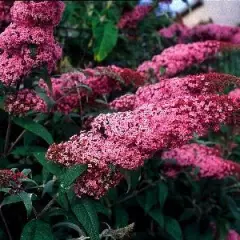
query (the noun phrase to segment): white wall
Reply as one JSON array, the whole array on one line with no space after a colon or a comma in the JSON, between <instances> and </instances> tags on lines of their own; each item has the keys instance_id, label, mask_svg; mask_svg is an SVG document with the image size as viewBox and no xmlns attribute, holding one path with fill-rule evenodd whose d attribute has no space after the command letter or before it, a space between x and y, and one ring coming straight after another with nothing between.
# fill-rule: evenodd
<instances>
[{"instance_id":1,"label":"white wall","mask_svg":"<svg viewBox=\"0 0 240 240\"><path fill-rule=\"evenodd\" d=\"M204 5L196 9L191 13L187 15L183 18L184 23L188 26L193 26L203 20L204 21L208 20L209 18L213 19L214 23L222 24L227 25L231 25L233 26L240 23L240 0L204 0Z\"/></svg>"}]
</instances>

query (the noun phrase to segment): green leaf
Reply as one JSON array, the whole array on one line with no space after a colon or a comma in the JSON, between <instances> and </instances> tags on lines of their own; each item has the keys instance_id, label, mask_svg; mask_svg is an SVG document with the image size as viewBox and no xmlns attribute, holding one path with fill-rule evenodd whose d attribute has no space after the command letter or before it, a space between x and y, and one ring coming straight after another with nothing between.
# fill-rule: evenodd
<instances>
[{"instance_id":1,"label":"green leaf","mask_svg":"<svg viewBox=\"0 0 240 240\"><path fill-rule=\"evenodd\" d=\"M32 174L31 175L32 171L31 169L24 169L20 172L23 174L27 177L27 176L31 176Z\"/></svg>"},{"instance_id":2,"label":"green leaf","mask_svg":"<svg viewBox=\"0 0 240 240\"><path fill-rule=\"evenodd\" d=\"M73 212L76 216L78 220L84 228L91 240L99 240L99 222L96 211L94 205L94 203L90 200L83 199L77 204L72 206L72 210Z\"/></svg>"},{"instance_id":3,"label":"green leaf","mask_svg":"<svg viewBox=\"0 0 240 240\"><path fill-rule=\"evenodd\" d=\"M158 210L160 209L156 209L152 210L149 212L148 213L158 224L161 228L164 228L164 215L162 214L163 213Z\"/></svg>"},{"instance_id":4,"label":"green leaf","mask_svg":"<svg viewBox=\"0 0 240 240\"><path fill-rule=\"evenodd\" d=\"M26 131L23 136L24 146L27 147L28 147L33 144L37 140L38 136L31 132L27 131Z\"/></svg>"},{"instance_id":5,"label":"green leaf","mask_svg":"<svg viewBox=\"0 0 240 240\"><path fill-rule=\"evenodd\" d=\"M71 167L67 169L65 173L60 178L61 187L62 189L66 189L81 175L87 168L87 166L85 165L78 165Z\"/></svg>"},{"instance_id":6,"label":"green leaf","mask_svg":"<svg viewBox=\"0 0 240 240\"><path fill-rule=\"evenodd\" d=\"M29 217L32 211L33 206L32 205L32 198L33 194L31 193L30 193L23 192L19 193L19 196L23 202L25 206L27 212L27 216Z\"/></svg>"},{"instance_id":7,"label":"green leaf","mask_svg":"<svg viewBox=\"0 0 240 240\"><path fill-rule=\"evenodd\" d=\"M32 220L26 224L21 235L21 236L20 240L54 240L54 235L53 237L52 231L50 225L40 220Z\"/></svg>"},{"instance_id":8,"label":"green leaf","mask_svg":"<svg viewBox=\"0 0 240 240\"><path fill-rule=\"evenodd\" d=\"M122 207L119 207L115 208L114 215L115 213L115 224L116 228L122 228L126 226L127 226L129 217L128 218L128 214L126 210Z\"/></svg>"},{"instance_id":9,"label":"green leaf","mask_svg":"<svg viewBox=\"0 0 240 240\"><path fill-rule=\"evenodd\" d=\"M61 192L61 190L58 194L57 199L56 199L59 205L63 208L68 211L69 209L69 205L67 195L65 192Z\"/></svg>"},{"instance_id":10,"label":"green leaf","mask_svg":"<svg viewBox=\"0 0 240 240\"><path fill-rule=\"evenodd\" d=\"M2 200L1 206L12 204L17 203L22 201L21 197L18 195L11 195L9 196L4 198L3 202Z\"/></svg>"},{"instance_id":11,"label":"green leaf","mask_svg":"<svg viewBox=\"0 0 240 240\"><path fill-rule=\"evenodd\" d=\"M30 55L32 59L33 57L33 60L36 56L37 52L37 45L35 44L29 44Z\"/></svg>"},{"instance_id":12,"label":"green leaf","mask_svg":"<svg viewBox=\"0 0 240 240\"><path fill-rule=\"evenodd\" d=\"M156 192L153 190L148 190L145 194L139 195L137 198L137 200L139 204L144 210L146 213L157 203L157 199Z\"/></svg>"},{"instance_id":13,"label":"green leaf","mask_svg":"<svg viewBox=\"0 0 240 240\"><path fill-rule=\"evenodd\" d=\"M9 193L11 190L11 188L0 188L0 192Z\"/></svg>"},{"instance_id":14,"label":"green leaf","mask_svg":"<svg viewBox=\"0 0 240 240\"><path fill-rule=\"evenodd\" d=\"M43 126L41 124L37 123L30 119L26 118L19 118L15 117L13 120L14 123L31 132L45 140L48 144L52 144L53 143L53 139L51 135L47 129Z\"/></svg>"},{"instance_id":15,"label":"green leaf","mask_svg":"<svg viewBox=\"0 0 240 240\"><path fill-rule=\"evenodd\" d=\"M76 88L81 88L85 89L90 93L92 93L92 88L85 84L78 84L77 83Z\"/></svg>"},{"instance_id":16,"label":"green leaf","mask_svg":"<svg viewBox=\"0 0 240 240\"><path fill-rule=\"evenodd\" d=\"M45 153L43 152L33 153L34 156L41 165L51 173L54 175L59 176L61 176L64 172L64 170L58 165L50 161L47 161L45 157Z\"/></svg>"},{"instance_id":17,"label":"green leaf","mask_svg":"<svg viewBox=\"0 0 240 240\"><path fill-rule=\"evenodd\" d=\"M100 202L102 201L95 201L94 205L97 213L100 213L106 216L110 217L111 215L111 209L106 207L103 203Z\"/></svg>"},{"instance_id":18,"label":"green leaf","mask_svg":"<svg viewBox=\"0 0 240 240\"><path fill-rule=\"evenodd\" d=\"M39 69L38 76L43 79L46 84L47 84L48 88L52 94L52 82L50 76L48 72L47 65L46 65L44 66L43 67Z\"/></svg>"},{"instance_id":19,"label":"green leaf","mask_svg":"<svg viewBox=\"0 0 240 240\"><path fill-rule=\"evenodd\" d=\"M2 228L0 228L0 239L7 239L8 238Z\"/></svg>"},{"instance_id":20,"label":"green leaf","mask_svg":"<svg viewBox=\"0 0 240 240\"><path fill-rule=\"evenodd\" d=\"M228 222L225 220L227 219L219 218L216 223L217 235L218 233L219 240L225 240L227 238L228 232L228 226L227 228Z\"/></svg>"},{"instance_id":21,"label":"green leaf","mask_svg":"<svg viewBox=\"0 0 240 240\"><path fill-rule=\"evenodd\" d=\"M165 224L165 229L168 234L175 240L181 240L182 238L182 233L181 228L179 224L175 219L168 217L166 217Z\"/></svg>"},{"instance_id":22,"label":"green leaf","mask_svg":"<svg viewBox=\"0 0 240 240\"><path fill-rule=\"evenodd\" d=\"M4 199L1 204L1 206L12 204L16 203L23 202L27 212L27 216L29 217L32 211L32 200L33 194L31 193L22 192L20 193L15 195L11 195L5 198Z\"/></svg>"},{"instance_id":23,"label":"green leaf","mask_svg":"<svg viewBox=\"0 0 240 240\"><path fill-rule=\"evenodd\" d=\"M130 171L124 170L123 173L128 186L127 193L131 190L136 188L137 185L139 181L141 172L140 170Z\"/></svg>"},{"instance_id":24,"label":"green leaf","mask_svg":"<svg viewBox=\"0 0 240 240\"><path fill-rule=\"evenodd\" d=\"M162 67L161 66L159 72L162 77L166 72L166 68Z\"/></svg>"},{"instance_id":25,"label":"green leaf","mask_svg":"<svg viewBox=\"0 0 240 240\"><path fill-rule=\"evenodd\" d=\"M158 198L161 208L163 208L168 195L168 188L167 184L166 184L163 182L162 182L158 184Z\"/></svg>"},{"instance_id":26,"label":"green leaf","mask_svg":"<svg viewBox=\"0 0 240 240\"><path fill-rule=\"evenodd\" d=\"M21 156L26 156L30 155L34 152L46 152L46 149L42 147L36 146L22 146L15 148L12 152L11 150L11 154Z\"/></svg>"},{"instance_id":27,"label":"green leaf","mask_svg":"<svg viewBox=\"0 0 240 240\"><path fill-rule=\"evenodd\" d=\"M51 110L55 104L55 102L51 97L47 95L47 93L43 91L44 90L39 87L36 87L35 90L36 90L36 94L43 100L44 100L44 101L47 105L48 106L48 110Z\"/></svg>"},{"instance_id":28,"label":"green leaf","mask_svg":"<svg viewBox=\"0 0 240 240\"><path fill-rule=\"evenodd\" d=\"M230 211L236 220L240 220L240 208L239 210L238 206L232 197L228 196L226 198L228 205L228 207Z\"/></svg>"},{"instance_id":29,"label":"green leaf","mask_svg":"<svg viewBox=\"0 0 240 240\"><path fill-rule=\"evenodd\" d=\"M66 211L63 209L59 207L51 207L47 213L47 216L50 217L62 216L67 219L67 211Z\"/></svg>"},{"instance_id":30,"label":"green leaf","mask_svg":"<svg viewBox=\"0 0 240 240\"><path fill-rule=\"evenodd\" d=\"M235 135L234 140L236 143L240 144L240 136L236 136Z\"/></svg>"},{"instance_id":31,"label":"green leaf","mask_svg":"<svg viewBox=\"0 0 240 240\"><path fill-rule=\"evenodd\" d=\"M113 49L117 42L118 34L118 30L114 23L109 21L110 22L108 22L104 24L103 23L93 24L93 35L95 39L94 55L94 59L99 62L103 61Z\"/></svg>"},{"instance_id":32,"label":"green leaf","mask_svg":"<svg viewBox=\"0 0 240 240\"><path fill-rule=\"evenodd\" d=\"M180 217L179 221L185 221L190 219L194 216L196 215L195 210L192 208L185 208L184 211Z\"/></svg>"},{"instance_id":33,"label":"green leaf","mask_svg":"<svg viewBox=\"0 0 240 240\"><path fill-rule=\"evenodd\" d=\"M56 224L52 227L57 228L59 227L62 228L64 227L72 229L79 233L79 235L80 237L85 235L84 233L80 228L80 227L73 223L69 222L61 222Z\"/></svg>"},{"instance_id":34,"label":"green leaf","mask_svg":"<svg viewBox=\"0 0 240 240\"><path fill-rule=\"evenodd\" d=\"M184 239L189 240L214 240L214 235L212 229L209 227L208 229L204 229L204 232L200 232L198 223L192 223L194 224L189 224L185 227L184 232Z\"/></svg>"},{"instance_id":35,"label":"green leaf","mask_svg":"<svg viewBox=\"0 0 240 240\"><path fill-rule=\"evenodd\" d=\"M48 182L44 184L44 186L41 197L42 197L47 193L52 193L53 191L53 187L56 181L54 180L49 180Z\"/></svg>"}]
</instances>

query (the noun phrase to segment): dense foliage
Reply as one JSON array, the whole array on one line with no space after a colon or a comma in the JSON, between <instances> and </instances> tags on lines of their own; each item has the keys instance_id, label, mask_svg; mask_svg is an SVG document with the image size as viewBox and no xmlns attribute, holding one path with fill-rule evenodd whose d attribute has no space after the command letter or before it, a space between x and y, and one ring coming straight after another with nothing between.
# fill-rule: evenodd
<instances>
[{"instance_id":1,"label":"dense foliage","mask_svg":"<svg viewBox=\"0 0 240 240\"><path fill-rule=\"evenodd\" d=\"M137 6L137 1L29 1L1 2L0 67L0 239L21 240L127 239L206 240L240 240L240 197L239 192L240 162L240 112L239 27L227 27L214 24L199 26L191 29L179 24L168 26L172 21L166 15L157 17L154 12L159 1L155 1L150 5Z\"/></svg>"},{"instance_id":2,"label":"dense foliage","mask_svg":"<svg viewBox=\"0 0 240 240\"><path fill-rule=\"evenodd\" d=\"M94 66L100 62L101 65L114 64L126 67L137 67L143 61L150 58L153 55L160 52L163 48L163 44L159 35L155 30L169 25L170 21L166 16L155 16L155 10L158 1L155 1L150 7L144 5L132 12L133 7L137 5L137 1L69 1L66 6L62 21L57 28L57 33L60 41L63 45L64 49L64 53L61 71L64 71L63 67L79 67Z\"/></svg>"}]
</instances>

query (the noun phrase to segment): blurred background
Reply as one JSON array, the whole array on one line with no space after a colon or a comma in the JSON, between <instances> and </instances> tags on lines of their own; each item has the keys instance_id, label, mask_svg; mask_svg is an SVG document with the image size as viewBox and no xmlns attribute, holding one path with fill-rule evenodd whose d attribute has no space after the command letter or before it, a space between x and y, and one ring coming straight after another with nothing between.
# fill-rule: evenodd
<instances>
[{"instance_id":1,"label":"blurred background","mask_svg":"<svg viewBox=\"0 0 240 240\"><path fill-rule=\"evenodd\" d=\"M158 13L170 12L170 14L174 17L180 14L183 18L184 25L190 26L194 26L200 22L206 22L210 20L217 24L222 24L227 25L234 26L240 23L239 14L240 16L240 1L236 0L227 0L223 1L219 0L192 0L184 1L180 0L176 0L171 3L161 2L159 5ZM139 4L147 4L151 2L151 0L142 0Z\"/></svg>"}]
</instances>

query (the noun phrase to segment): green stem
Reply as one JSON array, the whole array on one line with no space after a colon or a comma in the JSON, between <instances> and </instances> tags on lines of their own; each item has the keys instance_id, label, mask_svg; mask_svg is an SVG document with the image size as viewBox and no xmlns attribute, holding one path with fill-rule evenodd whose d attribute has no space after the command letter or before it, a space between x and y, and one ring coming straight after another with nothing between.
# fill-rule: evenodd
<instances>
[{"instance_id":1,"label":"green stem","mask_svg":"<svg viewBox=\"0 0 240 240\"><path fill-rule=\"evenodd\" d=\"M50 202L46 205L43 209L36 217L37 218L41 218L52 206L55 202L58 196L58 194L54 195Z\"/></svg>"},{"instance_id":2,"label":"green stem","mask_svg":"<svg viewBox=\"0 0 240 240\"><path fill-rule=\"evenodd\" d=\"M8 236L9 240L12 240L13 239L10 231L8 225L4 216L2 212L2 209L0 205L0 216L5 226Z\"/></svg>"},{"instance_id":3,"label":"green stem","mask_svg":"<svg viewBox=\"0 0 240 240\"><path fill-rule=\"evenodd\" d=\"M141 193L149 189L150 188L154 187L155 185L163 181L161 180L163 179L160 179L154 182L139 190L134 191L133 193L126 197L118 201L110 206L111 207L117 205L118 205L125 202L134 197L135 197Z\"/></svg>"},{"instance_id":4,"label":"green stem","mask_svg":"<svg viewBox=\"0 0 240 240\"><path fill-rule=\"evenodd\" d=\"M9 115L8 120L8 125L5 139L4 152L4 156L6 156L8 148L10 138L11 130L12 123L11 122L11 118Z\"/></svg>"},{"instance_id":5,"label":"green stem","mask_svg":"<svg viewBox=\"0 0 240 240\"><path fill-rule=\"evenodd\" d=\"M12 150L19 141L20 141L24 134L25 134L26 130L23 130L21 133L14 142L9 149L6 154L7 155L9 155L10 154Z\"/></svg>"}]
</instances>

